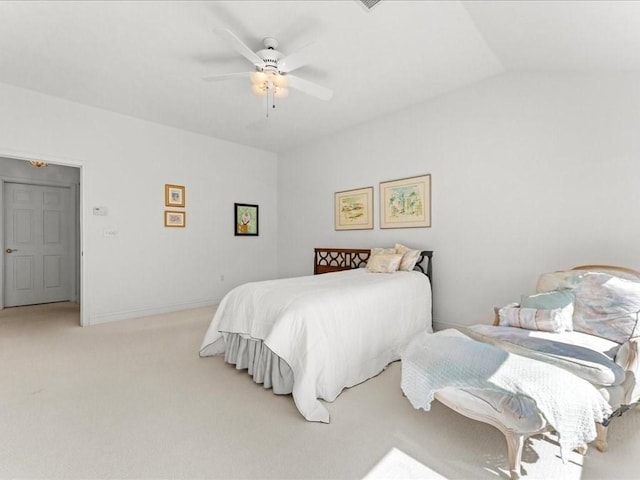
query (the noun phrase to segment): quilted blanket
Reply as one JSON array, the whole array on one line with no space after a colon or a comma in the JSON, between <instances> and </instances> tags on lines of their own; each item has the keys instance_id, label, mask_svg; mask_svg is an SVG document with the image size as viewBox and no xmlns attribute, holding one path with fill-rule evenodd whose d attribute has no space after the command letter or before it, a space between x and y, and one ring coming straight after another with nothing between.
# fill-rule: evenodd
<instances>
[{"instance_id":1,"label":"quilted blanket","mask_svg":"<svg viewBox=\"0 0 640 480\"><path fill-rule=\"evenodd\" d=\"M421 334L415 337L402 353L402 389L414 408L429 410L436 392L447 387L481 389L490 390L519 397L527 397L534 401L540 412L557 433L563 461L571 450L596 438L595 423L600 423L611 414L611 408L594 386L582 379L558 367L504 351L494 346L476 341L456 330L451 329L432 334Z\"/></svg>"},{"instance_id":2,"label":"quilted blanket","mask_svg":"<svg viewBox=\"0 0 640 480\"><path fill-rule=\"evenodd\" d=\"M329 422L329 412L318 398L333 402L344 388L356 385L378 374L390 363L400 358L400 352L415 335L422 331L431 331L431 297L428 278L420 272L399 272L391 274L370 273L364 268L311 276L247 283L235 288L226 295L218 307L206 333L200 351L200 356L211 356L225 352L230 334L240 334L245 338L262 341L266 347L288 365L293 373L294 382L292 394L298 410L309 421Z\"/></svg>"}]
</instances>

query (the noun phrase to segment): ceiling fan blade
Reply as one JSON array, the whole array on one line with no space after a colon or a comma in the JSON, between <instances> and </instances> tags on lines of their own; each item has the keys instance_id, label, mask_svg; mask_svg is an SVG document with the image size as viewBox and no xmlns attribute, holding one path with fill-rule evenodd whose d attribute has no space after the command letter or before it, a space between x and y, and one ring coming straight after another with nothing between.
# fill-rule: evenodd
<instances>
[{"instance_id":1,"label":"ceiling fan blade","mask_svg":"<svg viewBox=\"0 0 640 480\"><path fill-rule=\"evenodd\" d=\"M260 68L264 68L264 61L253 51L237 37L234 33L227 29L221 29L215 28L214 32L224 39L239 53L249 60L251 63Z\"/></svg>"},{"instance_id":2,"label":"ceiling fan blade","mask_svg":"<svg viewBox=\"0 0 640 480\"><path fill-rule=\"evenodd\" d=\"M231 79L236 78L250 78L250 75L254 72L236 72L238 73L217 74L207 75L202 77L203 80L208 81L218 81Z\"/></svg>"},{"instance_id":3,"label":"ceiling fan blade","mask_svg":"<svg viewBox=\"0 0 640 480\"><path fill-rule=\"evenodd\" d=\"M289 82L288 85L293 88L320 99L327 101L331 99L333 95L333 90L327 88L293 75L285 75Z\"/></svg>"},{"instance_id":4,"label":"ceiling fan blade","mask_svg":"<svg viewBox=\"0 0 640 480\"><path fill-rule=\"evenodd\" d=\"M281 72L286 73L301 67L308 63L317 45L315 42L307 45L298 51L287 56L278 61L278 68Z\"/></svg>"}]
</instances>

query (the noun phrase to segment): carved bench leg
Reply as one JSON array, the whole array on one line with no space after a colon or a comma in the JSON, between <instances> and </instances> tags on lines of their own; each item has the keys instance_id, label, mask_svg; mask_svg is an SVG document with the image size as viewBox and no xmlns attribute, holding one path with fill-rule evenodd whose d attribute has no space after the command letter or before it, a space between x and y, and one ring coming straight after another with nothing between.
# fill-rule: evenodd
<instances>
[{"instance_id":1,"label":"carved bench leg","mask_svg":"<svg viewBox=\"0 0 640 480\"><path fill-rule=\"evenodd\" d=\"M524 444L525 436L508 430L505 435L507 441L510 475L512 480L517 480L520 478L521 460L522 453Z\"/></svg>"},{"instance_id":2,"label":"carved bench leg","mask_svg":"<svg viewBox=\"0 0 640 480\"><path fill-rule=\"evenodd\" d=\"M604 426L600 423L596 423L597 438L596 441L596 447L600 452L604 452L608 449L607 437L608 427Z\"/></svg>"},{"instance_id":3,"label":"carved bench leg","mask_svg":"<svg viewBox=\"0 0 640 480\"><path fill-rule=\"evenodd\" d=\"M575 449L580 455L584 456L586 455L588 450L588 446L587 444L583 444Z\"/></svg>"}]
</instances>

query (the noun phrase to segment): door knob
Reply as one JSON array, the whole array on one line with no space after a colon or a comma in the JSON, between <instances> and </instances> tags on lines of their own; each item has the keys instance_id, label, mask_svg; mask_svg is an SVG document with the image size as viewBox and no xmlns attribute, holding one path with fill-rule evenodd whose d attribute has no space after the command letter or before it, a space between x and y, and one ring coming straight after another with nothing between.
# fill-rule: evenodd
<instances>
[{"instance_id":1,"label":"door knob","mask_svg":"<svg viewBox=\"0 0 640 480\"><path fill-rule=\"evenodd\" d=\"M17 251L17 249L11 249L9 248L4 251L8 254L9 254L13 252Z\"/></svg>"}]
</instances>

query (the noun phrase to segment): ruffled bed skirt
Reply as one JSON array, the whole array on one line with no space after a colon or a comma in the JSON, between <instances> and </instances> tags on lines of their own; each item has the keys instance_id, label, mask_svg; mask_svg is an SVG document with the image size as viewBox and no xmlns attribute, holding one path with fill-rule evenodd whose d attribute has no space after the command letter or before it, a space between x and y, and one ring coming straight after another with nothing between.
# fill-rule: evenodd
<instances>
[{"instance_id":1,"label":"ruffled bed skirt","mask_svg":"<svg viewBox=\"0 0 640 480\"><path fill-rule=\"evenodd\" d=\"M293 372L287 363L275 354L259 340L244 337L239 334L227 333L225 337L226 348L224 358L227 363L234 364L238 370L246 369L256 383L263 384L265 388L272 388L275 394L291 394L293 389Z\"/></svg>"}]
</instances>

